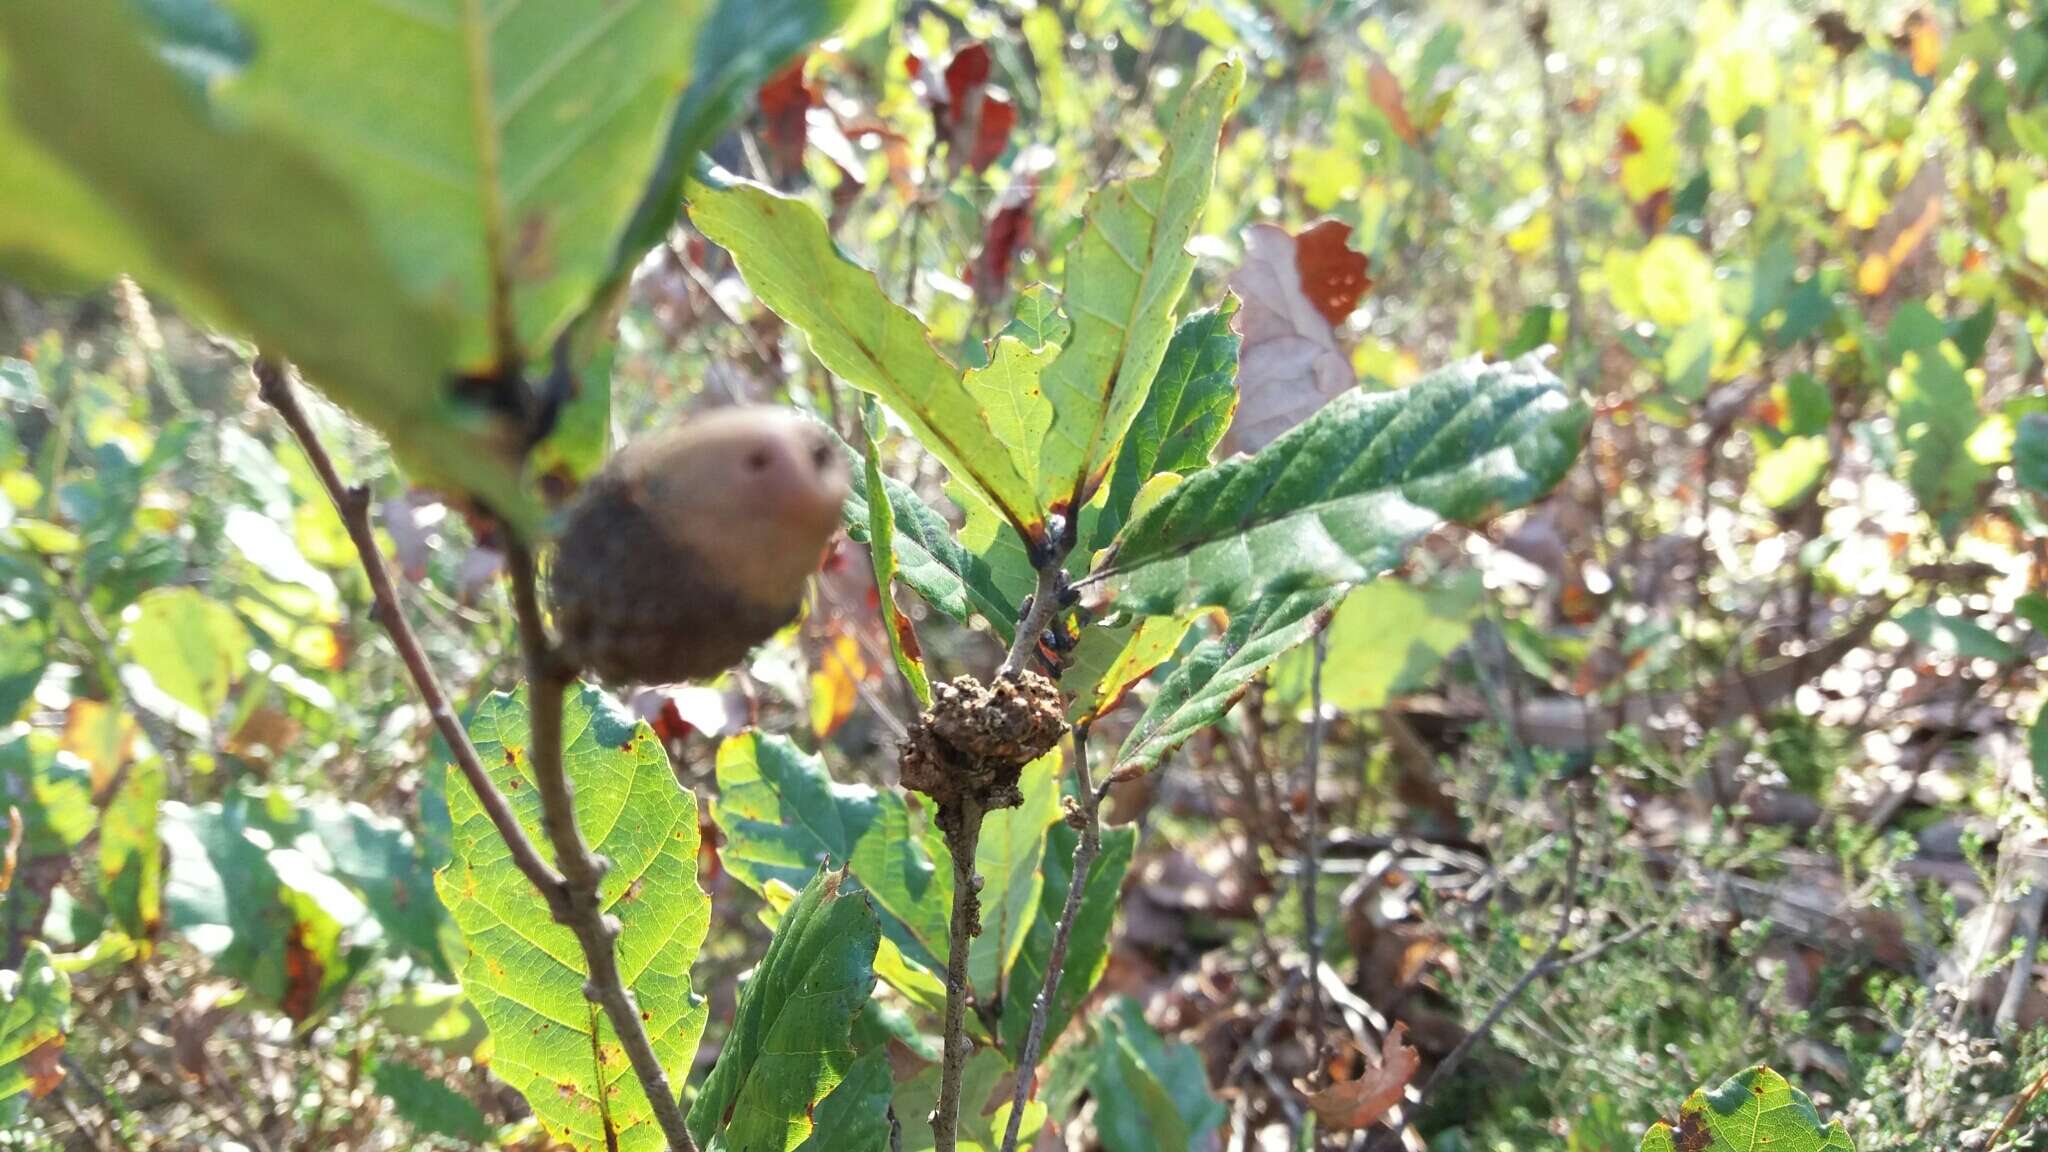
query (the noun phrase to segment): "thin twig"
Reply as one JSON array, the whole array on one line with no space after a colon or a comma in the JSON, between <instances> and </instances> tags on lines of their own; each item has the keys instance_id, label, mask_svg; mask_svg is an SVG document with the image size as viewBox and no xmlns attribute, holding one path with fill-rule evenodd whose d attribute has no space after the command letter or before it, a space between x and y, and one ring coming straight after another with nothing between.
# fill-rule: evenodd
<instances>
[{"instance_id":1,"label":"thin twig","mask_svg":"<svg viewBox=\"0 0 2048 1152\"><path fill-rule=\"evenodd\" d=\"M563 906L563 877L539 855L504 796L492 781L412 627L400 609L395 585L374 537L370 521L370 498L366 487L345 485L289 381L287 368L279 362L259 357L252 366L261 398L279 414L305 454L334 505L358 555L373 592L373 613L392 641L420 698L484 811L508 847L512 861L557 911Z\"/></svg>"},{"instance_id":2,"label":"thin twig","mask_svg":"<svg viewBox=\"0 0 2048 1152\"><path fill-rule=\"evenodd\" d=\"M1566 788L1564 812L1568 844L1558 920L1544 952L1507 991L1498 998L1478 1024L1438 1064L1420 1090L1414 1104L1403 1108L1401 1117L1373 1147L1390 1150L1398 1144L1404 1131L1426 1104L1432 1091L1451 1076L1473 1049L1537 980L1542 979L1563 967L1563 945L1570 932L1578 904L1578 882L1582 848L1572 790Z\"/></svg>"},{"instance_id":3,"label":"thin twig","mask_svg":"<svg viewBox=\"0 0 2048 1152\"><path fill-rule=\"evenodd\" d=\"M1303 841L1300 898L1302 905L1304 943L1308 958L1307 971L1319 974L1322 954L1318 908L1318 895L1321 842L1317 797L1325 722L1322 694L1323 673L1327 655L1327 629L1319 629L1314 637L1310 679L1311 717L1307 732L1304 772L1305 837ZM1320 1061L1324 1040L1323 1000L1319 981L1311 980L1308 990L1309 1037L1311 1050Z\"/></svg>"},{"instance_id":4,"label":"thin twig","mask_svg":"<svg viewBox=\"0 0 2048 1152\"><path fill-rule=\"evenodd\" d=\"M1072 929L1084 897L1090 871L1101 847L1099 813L1101 797L1095 789L1085 749L1090 726L1084 721L1074 726L1073 739L1076 779L1081 799L1076 810L1080 821L1080 840L1073 854L1070 884L1048 956L1045 976L1033 1008L1026 1040L1019 1057L1015 1088L1001 1152L1016 1152L1024 1109L1033 1090L1037 1063L1042 1051L1050 1011L1061 981Z\"/></svg>"},{"instance_id":5,"label":"thin twig","mask_svg":"<svg viewBox=\"0 0 2048 1152\"><path fill-rule=\"evenodd\" d=\"M523 544L515 540L507 547L507 567L511 576L529 687L530 757L544 825L565 879L566 905L555 917L577 936L590 974L583 990L586 998L600 1005L650 1103L655 1117L673 1152L697 1152L681 1106L653 1047L634 997L619 970L615 946L622 927L617 919L605 913L600 884L609 863L591 851L576 820L572 787L563 764L562 700L576 678L573 670L562 661L549 638L540 607L534 558Z\"/></svg>"},{"instance_id":6,"label":"thin twig","mask_svg":"<svg viewBox=\"0 0 2048 1152\"><path fill-rule=\"evenodd\" d=\"M613 949L618 923L604 915L596 887L604 868L585 845L574 818L573 799L562 765L561 702L572 676L561 667L541 620L532 556L517 544L507 554L529 673L532 766L541 800L543 824L563 870L559 872L545 861L489 775L398 604L396 589L370 527L368 489L344 485L279 362L259 357L253 368L263 400L277 410L309 458L356 548L373 591L376 616L394 643L413 683L482 808L506 844L512 861L543 896L555 919L576 934L590 973L584 994L602 1006L641 1085L672 1152L697 1152L679 1103L656 1056L629 991L624 986Z\"/></svg>"},{"instance_id":7,"label":"thin twig","mask_svg":"<svg viewBox=\"0 0 2048 1152\"><path fill-rule=\"evenodd\" d=\"M1997 1152L1997 1144L2006 1131L2010 1129L2032 1103L2048 1086L2048 1068L2044 1068L2005 1115L1984 1146L1986 1152Z\"/></svg>"},{"instance_id":8,"label":"thin twig","mask_svg":"<svg viewBox=\"0 0 2048 1152\"><path fill-rule=\"evenodd\" d=\"M984 812L974 801L963 799L957 829L946 838L951 851L954 887L946 979L946 1002L940 1092L931 1120L934 1133L934 1152L956 1152L962 1076L970 1048L965 1032L971 942L978 929L978 898L975 859Z\"/></svg>"}]
</instances>

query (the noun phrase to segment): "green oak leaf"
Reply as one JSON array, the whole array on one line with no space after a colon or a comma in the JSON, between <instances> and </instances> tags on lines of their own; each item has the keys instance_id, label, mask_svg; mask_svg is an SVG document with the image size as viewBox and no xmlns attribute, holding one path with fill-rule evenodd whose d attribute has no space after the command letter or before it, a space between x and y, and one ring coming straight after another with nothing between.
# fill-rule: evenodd
<instances>
[{"instance_id":1,"label":"green oak leaf","mask_svg":"<svg viewBox=\"0 0 2048 1152\"><path fill-rule=\"evenodd\" d=\"M582 994L588 971L571 930L554 922L544 898L511 861L502 840L459 770L450 764L446 786L454 857L436 876L437 890L469 946L460 981L493 1035L492 1071L524 1094L551 1137L579 1148L660 1149L665 1141L604 1013ZM709 900L697 883L698 826L696 798L677 784L661 743L645 724L633 722L595 688L579 684L565 698L565 770L573 787L577 819L592 849L611 862L600 889L601 905L623 925L616 944L619 968L640 1008L657 1057L678 1081L690 1066L705 1023L706 1007L693 991L689 972L709 924ZM547 852L530 762L528 711L523 688L519 694L494 693L482 703L468 725L477 750L529 836Z\"/></svg>"},{"instance_id":2,"label":"green oak leaf","mask_svg":"<svg viewBox=\"0 0 2048 1152\"><path fill-rule=\"evenodd\" d=\"M1711 1092L1703 1088L1693 1092L1682 1105L1677 1128L1661 1121L1651 1127L1640 1144L1641 1152L1853 1152L1853 1146L1839 1118L1824 1126L1810 1099L1765 1065L1758 1065L1733 1076Z\"/></svg>"},{"instance_id":3,"label":"green oak leaf","mask_svg":"<svg viewBox=\"0 0 2048 1152\"><path fill-rule=\"evenodd\" d=\"M1082 582L1090 601L1142 614L1171 614L1204 604L1240 609L1307 588L1325 588L1363 582L1394 566L1413 542L1444 521L1474 522L1531 502L1555 486L1577 454L1589 414L1567 396L1560 381L1532 358L1488 365L1474 359L1438 371L1400 392L1347 392L1254 456L1232 458L1191 476L1126 526L1116 547Z\"/></svg>"},{"instance_id":4,"label":"green oak leaf","mask_svg":"<svg viewBox=\"0 0 2048 1152\"><path fill-rule=\"evenodd\" d=\"M691 220L706 237L729 251L745 280L764 305L805 334L813 354L834 375L887 404L956 478L971 482L1016 530L1030 538L1042 535L1043 515L1032 490L957 367L936 349L921 319L888 297L872 272L853 262L833 241L822 217L808 203L715 171L685 188Z\"/></svg>"},{"instance_id":5,"label":"green oak leaf","mask_svg":"<svg viewBox=\"0 0 2048 1152\"><path fill-rule=\"evenodd\" d=\"M879 923L874 909L857 889L841 887L845 874L820 870L782 916L769 947L741 992L732 1027L689 1113L689 1130L708 1152L790 1152L824 1129L812 1112L839 1087L857 1061L851 1027L872 993Z\"/></svg>"},{"instance_id":6,"label":"green oak leaf","mask_svg":"<svg viewBox=\"0 0 2048 1152\"><path fill-rule=\"evenodd\" d=\"M1220 305L1194 313L1177 326L1143 404L1134 417L1102 495L1082 513L1081 559L1110 544L1129 516L1132 504L1144 483L1160 472L1192 473L1208 466L1210 455L1230 425L1239 397L1236 380L1240 338L1230 325L1239 305L1235 296L1227 296Z\"/></svg>"},{"instance_id":7,"label":"green oak leaf","mask_svg":"<svg viewBox=\"0 0 2048 1152\"><path fill-rule=\"evenodd\" d=\"M1052 419L1040 453L1036 489L1041 508L1065 515L1075 515L1104 480L1160 366L1173 330L1173 312L1193 272L1194 258L1187 248L1209 199L1221 129L1244 83L1244 64L1234 60L1219 64L1191 87L1166 135L1166 145L1156 171L1105 185L1090 197L1080 235L1068 250L1062 304L1073 330L1039 383L1052 406Z\"/></svg>"},{"instance_id":8,"label":"green oak leaf","mask_svg":"<svg viewBox=\"0 0 2048 1152\"><path fill-rule=\"evenodd\" d=\"M1289 650L1313 637L1342 598L1342 589L1313 589L1266 599L1234 617L1225 633L1199 643L1163 680L1156 696L1127 736L1116 756L1114 770L1122 775L1149 771L1197 732L1221 719L1245 692L1252 680Z\"/></svg>"}]
</instances>

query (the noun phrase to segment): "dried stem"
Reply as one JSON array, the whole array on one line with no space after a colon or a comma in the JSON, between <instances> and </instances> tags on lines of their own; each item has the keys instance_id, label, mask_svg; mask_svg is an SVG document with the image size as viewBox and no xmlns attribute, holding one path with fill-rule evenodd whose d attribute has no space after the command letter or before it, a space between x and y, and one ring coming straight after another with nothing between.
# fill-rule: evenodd
<instances>
[{"instance_id":1,"label":"dried stem","mask_svg":"<svg viewBox=\"0 0 2048 1152\"><path fill-rule=\"evenodd\" d=\"M1023 1113L1033 1089L1036 1068L1043 1046L1050 1010L1061 981L1072 929L1082 903L1090 871L1101 847L1099 812L1104 793L1097 791L1087 759L1086 746L1090 726L1084 721L1074 727L1073 738L1076 778L1079 793L1080 839L1073 854L1069 887L1055 933L1042 986L1034 1002L1026 1039L1019 1057L1015 1087L1001 1152L1017 1152Z\"/></svg>"},{"instance_id":2,"label":"dried stem","mask_svg":"<svg viewBox=\"0 0 2048 1152\"><path fill-rule=\"evenodd\" d=\"M934 1152L956 1152L962 1076L970 1047L965 1032L966 1005L969 989L969 956L972 940L979 930L978 885L975 868L975 857L985 811L971 801L963 801L956 830L949 830L947 841L951 852L954 887L946 981L946 1002L940 1092L931 1120L935 1138Z\"/></svg>"},{"instance_id":3,"label":"dried stem","mask_svg":"<svg viewBox=\"0 0 2048 1152\"><path fill-rule=\"evenodd\" d=\"M1375 1150L1398 1148L1402 1134L1419 1113L1434 1089L1448 1080L1476 1045L1483 1040L1534 983L1572 965L1573 959L1565 956L1562 949L1578 907L1578 884L1582 851L1573 793L1568 787L1564 793L1568 850L1560 894L1558 920L1544 952L1493 1004L1478 1024L1439 1063L1419 1091L1417 1101L1403 1108L1399 1119L1390 1124L1389 1130L1372 1145Z\"/></svg>"},{"instance_id":4,"label":"dried stem","mask_svg":"<svg viewBox=\"0 0 2048 1152\"><path fill-rule=\"evenodd\" d=\"M597 887L605 866L586 846L574 817L573 798L562 763L562 700L574 674L561 666L541 619L532 555L515 543L508 554L530 687L531 759L542 808L542 822L562 870L547 864L492 780L398 604L395 586L372 533L367 489L344 484L299 401L282 362L260 357L252 367L262 399L278 412L307 455L356 548L373 591L376 616L394 643L413 683L485 813L507 845L512 861L544 897L555 920L571 929L582 948L590 974L584 993L604 1009L673 1152L696 1152L682 1110L653 1049L630 992L624 987L614 951L618 922L604 915Z\"/></svg>"},{"instance_id":5,"label":"dried stem","mask_svg":"<svg viewBox=\"0 0 2048 1152\"><path fill-rule=\"evenodd\" d=\"M1307 972L1319 973L1321 964L1321 945L1317 898L1320 866L1320 825L1317 797L1325 722L1322 694L1323 672L1327 654L1327 629L1320 629L1314 636L1310 684L1312 714L1308 728L1304 761L1305 830L1303 839L1300 898L1302 904L1304 945L1308 956ZM1323 1043L1323 1002L1318 981L1311 981L1308 993L1309 1035L1312 1049L1320 1055Z\"/></svg>"}]
</instances>

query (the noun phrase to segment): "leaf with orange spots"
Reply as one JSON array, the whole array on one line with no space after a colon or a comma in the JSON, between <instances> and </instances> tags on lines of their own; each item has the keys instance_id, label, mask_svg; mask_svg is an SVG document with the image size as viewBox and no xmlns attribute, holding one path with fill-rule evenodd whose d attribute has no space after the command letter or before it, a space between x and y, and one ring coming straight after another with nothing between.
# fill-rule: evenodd
<instances>
[{"instance_id":1,"label":"leaf with orange spots","mask_svg":"<svg viewBox=\"0 0 2048 1152\"><path fill-rule=\"evenodd\" d=\"M1378 1064L1355 1079L1338 1083L1306 1095L1306 1101L1323 1127L1345 1131L1366 1128L1376 1123L1401 1101L1420 1064L1420 1053L1405 1042L1406 1025L1397 1023L1384 1037Z\"/></svg>"},{"instance_id":2,"label":"leaf with orange spots","mask_svg":"<svg viewBox=\"0 0 2048 1152\"><path fill-rule=\"evenodd\" d=\"M508 859L503 843L460 772L450 767L447 786L453 857L437 877L437 889L469 946L459 979L493 1037L492 1071L523 1094L552 1138L576 1148L605 1148L608 1126L625 1152L651 1152L664 1146L662 1136L609 1024L582 996L586 973L580 948L568 929L554 922L542 897ZM595 851L611 862L600 887L600 902L623 927L617 946L619 967L643 1013L656 1055L677 1082L691 1066L707 1011L691 985L690 970L708 926L709 901L697 882L699 823L695 796L679 786L660 742L645 724L634 722L597 689L578 685L564 702L565 768L573 788L578 822ZM531 780L528 716L523 688L519 695L493 694L480 706L469 728L484 762L529 836L544 847L538 799Z\"/></svg>"},{"instance_id":3,"label":"leaf with orange spots","mask_svg":"<svg viewBox=\"0 0 2048 1152\"><path fill-rule=\"evenodd\" d=\"M0 1130L10 1130L21 1118L26 1101L46 1096L64 1077L60 1059L69 1025L70 991L68 977L56 968L46 944L31 941L17 970L0 972Z\"/></svg>"}]
</instances>

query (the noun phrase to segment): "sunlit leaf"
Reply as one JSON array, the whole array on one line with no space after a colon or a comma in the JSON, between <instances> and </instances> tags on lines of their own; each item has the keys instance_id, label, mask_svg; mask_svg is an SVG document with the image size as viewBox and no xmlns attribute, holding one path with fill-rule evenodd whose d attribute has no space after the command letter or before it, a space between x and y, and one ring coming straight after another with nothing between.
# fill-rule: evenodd
<instances>
[{"instance_id":1,"label":"sunlit leaf","mask_svg":"<svg viewBox=\"0 0 2048 1152\"><path fill-rule=\"evenodd\" d=\"M1233 61L1218 66L1191 88L1170 131L1157 171L1107 185L1091 196L1083 230L1067 255L1063 302L1074 329L1057 358L1040 378L1054 415L1042 454L1037 491L1043 508L1073 516L1103 480L1157 372L1172 332L1172 313L1193 271L1194 258L1186 249L1208 199L1220 129L1243 84L1244 65Z\"/></svg>"},{"instance_id":2,"label":"sunlit leaf","mask_svg":"<svg viewBox=\"0 0 2048 1152\"><path fill-rule=\"evenodd\" d=\"M30 943L17 969L0 971L0 1121L12 1125L20 1123L29 1102L54 1092L65 1075L60 1063L70 1024L70 980L55 966L48 947L39 941Z\"/></svg>"},{"instance_id":3,"label":"sunlit leaf","mask_svg":"<svg viewBox=\"0 0 2048 1152\"><path fill-rule=\"evenodd\" d=\"M788 1152L808 1140L817 1126L812 1112L840 1083L855 1061L851 1023L867 1001L875 979L873 958L880 931L874 910L859 892L842 892L839 873L820 871L783 915L772 940L746 984L717 1061L689 1111L689 1129L702 1146L751 1152Z\"/></svg>"},{"instance_id":4,"label":"sunlit leaf","mask_svg":"<svg viewBox=\"0 0 2048 1152\"><path fill-rule=\"evenodd\" d=\"M1770 1068L1760 1065L1733 1076L1710 1093L1705 1088L1694 1091L1681 1106L1677 1129L1662 1121L1652 1125L1640 1144L1641 1152L1851 1152L1854 1146L1840 1120L1823 1125L1810 1099Z\"/></svg>"},{"instance_id":5,"label":"sunlit leaf","mask_svg":"<svg viewBox=\"0 0 2048 1152\"><path fill-rule=\"evenodd\" d=\"M1234 458L1192 476L1127 528L1114 552L1086 578L1089 598L1139 613L1170 613L1209 603L1233 608L1266 601L1300 588L1330 587L1369 579L1395 564L1412 542L1444 520L1474 522L1533 501L1557 483L1578 452L1587 410L1567 397L1560 382L1532 358L1491 365L1472 360L1444 369L1400 392L1346 394L1254 457Z\"/></svg>"},{"instance_id":6,"label":"sunlit leaf","mask_svg":"<svg viewBox=\"0 0 2048 1152\"><path fill-rule=\"evenodd\" d=\"M458 769L448 766L447 798L453 829L453 860L437 875L437 888L470 948L460 973L464 989L491 1029L493 1073L523 1094L552 1137L577 1148L659 1149L666 1143L603 1011L583 995L588 972L572 931L554 921L542 896L508 858L503 842ZM580 685L564 701L565 769L575 795L577 820L593 850L611 862L600 887L600 905L623 926L616 943L619 968L643 1015L657 1058L679 1079L695 1054L707 1011L692 989L690 970L709 924L709 901L696 880L699 834L695 796L678 786L666 755L652 731L618 713L601 691ZM532 777L525 692L491 695L468 725L477 750L526 831L546 851L537 790Z\"/></svg>"},{"instance_id":7,"label":"sunlit leaf","mask_svg":"<svg viewBox=\"0 0 2048 1152\"><path fill-rule=\"evenodd\" d=\"M959 370L935 348L921 320L886 296L873 273L851 261L833 241L822 218L807 203L716 172L686 188L691 220L708 238L730 251L748 284L765 305L805 334L812 351L832 373L889 406L956 478L972 482L1020 532L1035 533L1043 520L1030 484L1018 471L1007 446L988 426L975 396L964 386Z\"/></svg>"}]
</instances>

